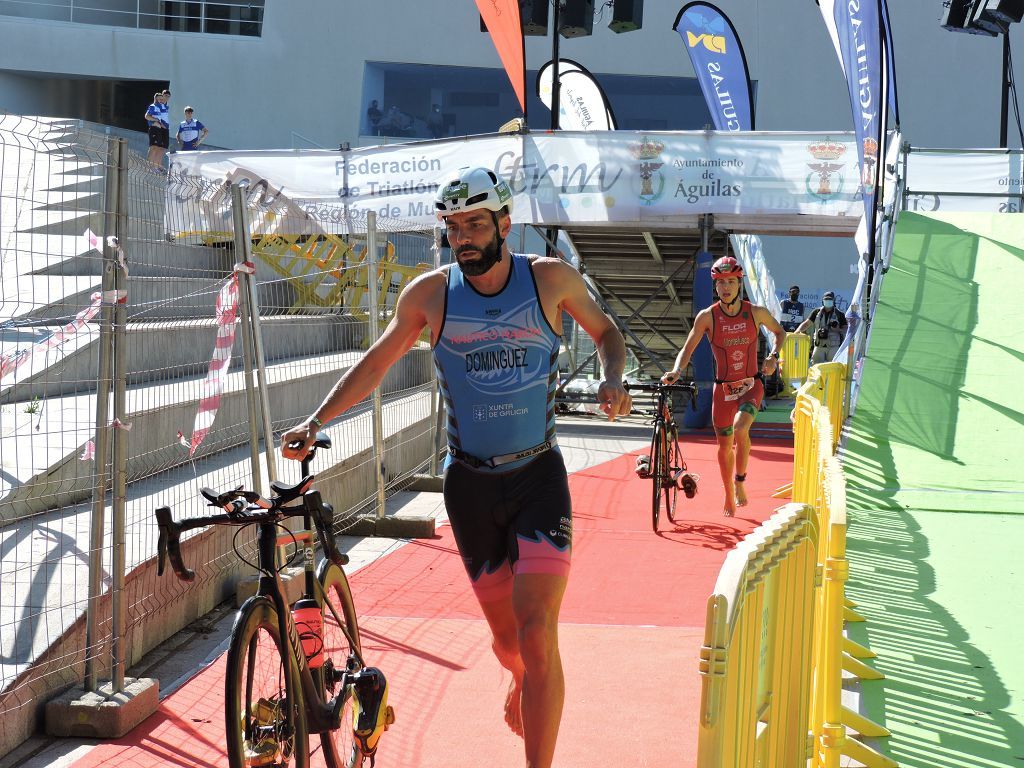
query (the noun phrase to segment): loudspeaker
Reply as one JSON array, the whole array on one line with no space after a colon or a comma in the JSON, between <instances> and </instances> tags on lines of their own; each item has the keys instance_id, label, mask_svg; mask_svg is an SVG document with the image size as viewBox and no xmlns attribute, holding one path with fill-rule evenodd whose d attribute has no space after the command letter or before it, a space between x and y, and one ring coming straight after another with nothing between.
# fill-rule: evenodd
<instances>
[{"instance_id":1,"label":"loudspeaker","mask_svg":"<svg viewBox=\"0 0 1024 768\"><path fill-rule=\"evenodd\" d=\"M521 0L520 5L521 19L523 34L527 36L546 36L548 31L548 13L549 3L545 0Z\"/></svg>"},{"instance_id":2,"label":"loudspeaker","mask_svg":"<svg viewBox=\"0 0 1024 768\"><path fill-rule=\"evenodd\" d=\"M976 0L949 0L940 24L944 28L950 31L993 36L996 33L971 25L976 4Z\"/></svg>"},{"instance_id":3,"label":"loudspeaker","mask_svg":"<svg viewBox=\"0 0 1024 768\"><path fill-rule=\"evenodd\" d=\"M977 4L975 14L981 21L995 23L1004 26L1010 23L1019 23L1024 17L1024 0L981 0Z\"/></svg>"},{"instance_id":4,"label":"loudspeaker","mask_svg":"<svg viewBox=\"0 0 1024 768\"><path fill-rule=\"evenodd\" d=\"M548 24L548 3L544 0L520 0L521 27L524 35L529 36L546 36ZM481 14L479 18L480 32L485 33L489 31Z\"/></svg>"},{"instance_id":5,"label":"loudspeaker","mask_svg":"<svg viewBox=\"0 0 1024 768\"><path fill-rule=\"evenodd\" d=\"M967 26L969 31L973 31L977 34L992 36L996 36L1002 33L1005 25L993 15L986 11L986 3L982 0L976 0L973 7Z\"/></svg>"},{"instance_id":6,"label":"loudspeaker","mask_svg":"<svg viewBox=\"0 0 1024 768\"><path fill-rule=\"evenodd\" d=\"M612 21L608 25L611 30L617 33L639 30L642 26L643 6L643 0L614 0Z\"/></svg>"},{"instance_id":7,"label":"loudspeaker","mask_svg":"<svg viewBox=\"0 0 1024 768\"><path fill-rule=\"evenodd\" d=\"M559 32L564 38L571 38L591 35L593 30L594 8L594 0L565 0L560 13Z\"/></svg>"}]
</instances>

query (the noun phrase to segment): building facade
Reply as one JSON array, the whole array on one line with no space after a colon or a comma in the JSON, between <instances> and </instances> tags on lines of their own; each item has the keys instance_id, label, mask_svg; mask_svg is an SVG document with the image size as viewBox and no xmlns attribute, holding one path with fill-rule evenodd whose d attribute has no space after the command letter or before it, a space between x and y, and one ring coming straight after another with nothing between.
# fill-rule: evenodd
<instances>
[{"instance_id":1,"label":"building facade","mask_svg":"<svg viewBox=\"0 0 1024 768\"><path fill-rule=\"evenodd\" d=\"M209 144L232 148L326 148L492 131L521 112L488 35L482 32L475 4L469 0L373 0L256 0L252 2L167 2L155 0L23 0L0 0L0 110L17 114L71 117L143 131L143 114L155 90L171 89L172 130L187 103L210 130ZM940 27L942 0L904 0L890 4L904 139L918 146L965 147L996 146L999 136L1002 52L998 39L951 33ZM756 94L756 127L760 130L851 130L852 120L845 82L816 4L808 0L719 0L743 42ZM581 63L597 76L607 93L620 128L639 130L702 129L710 120L679 37L671 28L683 0L646 0L641 30L617 35L609 29L610 7L598 7L592 36L560 40L560 55ZM766 250L779 286L799 281L810 292L852 286L853 244L790 238L766 238ZM527 36L528 124L535 129L548 128L551 117L535 97L534 72L551 57L551 36Z\"/></svg>"}]
</instances>

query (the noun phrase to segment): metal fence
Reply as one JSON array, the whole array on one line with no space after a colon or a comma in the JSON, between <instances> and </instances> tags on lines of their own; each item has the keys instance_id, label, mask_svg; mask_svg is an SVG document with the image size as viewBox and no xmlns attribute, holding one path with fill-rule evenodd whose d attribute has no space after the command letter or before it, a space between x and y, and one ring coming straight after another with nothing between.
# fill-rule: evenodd
<instances>
[{"instance_id":1,"label":"metal fence","mask_svg":"<svg viewBox=\"0 0 1024 768\"><path fill-rule=\"evenodd\" d=\"M298 465L276 461L264 442L307 416L389 320L403 285L435 261L434 233L411 232L401 222L372 220L334 232L300 223L237 186L218 201L227 212L225 231L174 239L164 215L169 178L116 138L91 131L76 122L4 116L0 118L0 260L3 292L0 320L0 755L31 734L44 700L75 683L111 677L117 685L127 667L169 635L233 594L238 579L249 572L232 550L232 531L208 528L183 543L198 579L186 589L170 578L156 579L154 508L169 504L177 517L203 514L198 487L256 486L267 493L269 479L297 480ZM429 348L421 343L394 366L378 393L326 428L335 445L317 460L318 485L339 512L338 534L360 513L380 513L384 495L436 456L436 401ZM185 204L212 205L198 196Z\"/></svg>"}]
</instances>

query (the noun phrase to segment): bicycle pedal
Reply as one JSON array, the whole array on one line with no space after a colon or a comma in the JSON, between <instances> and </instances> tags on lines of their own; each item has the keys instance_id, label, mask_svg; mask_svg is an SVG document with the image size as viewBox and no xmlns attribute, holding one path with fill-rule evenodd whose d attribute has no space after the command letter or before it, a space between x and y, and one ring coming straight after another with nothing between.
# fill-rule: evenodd
<instances>
[{"instance_id":1,"label":"bicycle pedal","mask_svg":"<svg viewBox=\"0 0 1024 768\"><path fill-rule=\"evenodd\" d=\"M278 746L273 740L264 740L254 743L246 740L244 745L243 754L245 766L254 768L258 768L264 766L273 766L279 762L279 751Z\"/></svg>"},{"instance_id":2,"label":"bicycle pedal","mask_svg":"<svg viewBox=\"0 0 1024 768\"><path fill-rule=\"evenodd\" d=\"M642 479L649 479L651 475L650 459L651 458L645 455L641 455L636 458L635 473Z\"/></svg>"},{"instance_id":3,"label":"bicycle pedal","mask_svg":"<svg viewBox=\"0 0 1024 768\"><path fill-rule=\"evenodd\" d=\"M692 499L696 495L698 488L697 481L695 477L688 473L686 473L679 478L678 483L679 488L683 491L686 497Z\"/></svg>"}]
</instances>

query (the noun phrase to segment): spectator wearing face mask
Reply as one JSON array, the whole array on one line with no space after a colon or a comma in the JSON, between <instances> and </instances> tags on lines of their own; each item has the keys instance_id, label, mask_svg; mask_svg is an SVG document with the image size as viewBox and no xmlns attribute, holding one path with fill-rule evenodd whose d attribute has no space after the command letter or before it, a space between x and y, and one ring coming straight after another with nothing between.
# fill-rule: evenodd
<instances>
[{"instance_id":1,"label":"spectator wearing face mask","mask_svg":"<svg viewBox=\"0 0 1024 768\"><path fill-rule=\"evenodd\" d=\"M798 333L810 332L813 344L811 363L816 364L831 361L841 345L848 325L847 318L843 312L835 307L835 295L833 291L828 291L823 294L821 307L815 308L807 318L797 328Z\"/></svg>"}]
</instances>

